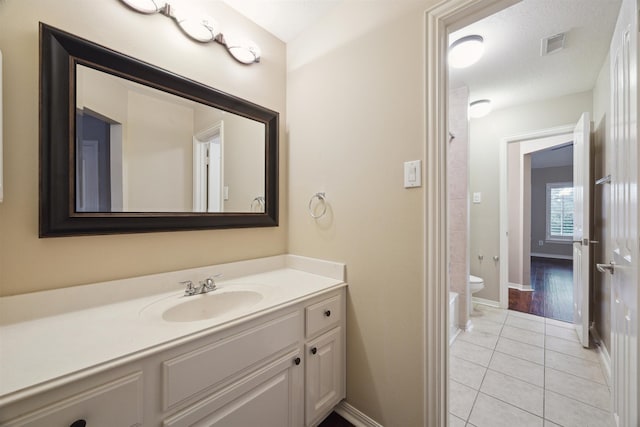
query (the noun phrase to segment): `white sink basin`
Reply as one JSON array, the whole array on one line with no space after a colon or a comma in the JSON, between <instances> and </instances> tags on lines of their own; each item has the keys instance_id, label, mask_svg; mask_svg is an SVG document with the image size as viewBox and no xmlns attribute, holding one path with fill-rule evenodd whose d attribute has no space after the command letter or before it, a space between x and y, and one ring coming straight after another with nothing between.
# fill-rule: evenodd
<instances>
[{"instance_id":1,"label":"white sink basin","mask_svg":"<svg viewBox=\"0 0 640 427\"><path fill-rule=\"evenodd\" d=\"M162 317L165 321L174 322L189 322L209 319L217 317L239 309L248 308L258 303L263 299L263 295L258 292L247 290L236 290L223 292L217 291L186 297L184 302L174 305L163 312Z\"/></svg>"}]
</instances>

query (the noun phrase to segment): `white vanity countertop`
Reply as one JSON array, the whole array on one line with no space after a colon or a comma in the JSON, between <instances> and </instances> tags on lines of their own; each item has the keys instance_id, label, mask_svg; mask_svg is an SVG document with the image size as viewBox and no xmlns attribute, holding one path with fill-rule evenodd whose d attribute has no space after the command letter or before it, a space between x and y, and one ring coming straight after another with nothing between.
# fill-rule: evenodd
<instances>
[{"instance_id":1,"label":"white vanity countertop","mask_svg":"<svg viewBox=\"0 0 640 427\"><path fill-rule=\"evenodd\" d=\"M158 351L232 326L252 318L297 302L303 299L344 286L344 264L335 263L290 255L272 257L134 278L9 297L0 298L0 407L11 402ZM168 322L161 319L160 310L172 304L171 300L182 302L194 298L206 298L207 294L181 297L184 291L177 283L182 280L191 280L195 283L221 271L225 276L217 281L218 289L212 292L225 292L231 290L257 290L264 298L247 309L241 308L215 318L189 322ZM99 298L108 303L100 305Z\"/></svg>"}]
</instances>

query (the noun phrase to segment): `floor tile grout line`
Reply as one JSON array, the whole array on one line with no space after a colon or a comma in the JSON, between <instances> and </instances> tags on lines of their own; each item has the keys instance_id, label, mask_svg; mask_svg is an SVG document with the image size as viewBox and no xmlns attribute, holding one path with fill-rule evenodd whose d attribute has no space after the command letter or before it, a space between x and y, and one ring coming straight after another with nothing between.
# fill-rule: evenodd
<instances>
[{"instance_id":1,"label":"floor tile grout line","mask_svg":"<svg viewBox=\"0 0 640 427\"><path fill-rule=\"evenodd\" d=\"M608 411L601 408L588 403L574 398L558 392L553 390L548 390L549 392L557 394L565 398L584 405L602 412L609 414L612 412ZM545 391L547 391L547 390L546 388Z\"/></svg>"},{"instance_id":2,"label":"floor tile grout line","mask_svg":"<svg viewBox=\"0 0 640 427\"><path fill-rule=\"evenodd\" d=\"M588 378L582 377L578 375L573 374L573 373L550 367L545 366L545 369L550 369L573 377L576 378L586 381L588 381L596 385L603 386L608 388L607 384L605 383L601 383Z\"/></svg>"}]
</instances>

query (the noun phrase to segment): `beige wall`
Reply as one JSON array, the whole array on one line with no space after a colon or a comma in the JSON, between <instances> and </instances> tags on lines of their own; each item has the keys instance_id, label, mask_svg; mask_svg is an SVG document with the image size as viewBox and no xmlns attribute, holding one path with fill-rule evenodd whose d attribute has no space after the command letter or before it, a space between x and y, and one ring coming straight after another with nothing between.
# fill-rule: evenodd
<instances>
[{"instance_id":1,"label":"beige wall","mask_svg":"<svg viewBox=\"0 0 640 427\"><path fill-rule=\"evenodd\" d=\"M610 139L610 67L608 56L602 66L593 94L594 150L594 179L596 180L612 173L611 164L612 155ZM610 184L594 185L594 193L592 198L594 206L593 239L601 243L594 245L593 263L608 263L612 252L612 244L608 237L611 233L610 196ZM600 273L594 267L593 274L593 289L592 294L594 298L592 306L594 326L611 355L611 316L610 309L611 275Z\"/></svg>"},{"instance_id":2,"label":"beige wall","mask_svg":"<svg viewBox=\"0 0 640 427\"><path fill-rule=\"evenodd\" d=\"M124 185L123 192L125 196L124 211L143 212L187 212L193 209L193 161L194 109L191 105L178 103L133 91L128 92L128 116L124 126L125 140L123 147Z\"/></svg>"},{"instance_id":3,"label":"beige wall","mask_svg":"<svg viewBox=\"0 0 640 427\"><path fill-rule=\"evenodd\" d=\"M193 7L213 16L227 27L254 40L262 47L263 59L258 65L244 66L234 61L220 45L196 43L185 37L171 20L160 15L148 16L132 12L119 1L49 0L5 0L0 5L0 48L3 54L4 106L4 202L0 204L0 295L9 295L237 260L279 254L287 251L287 155L280 156L280 226L273 228L239 229L38 239L38 21L43 22L256 103L281 113L280 150L287 154L287 141L285 137L286 51L283 43L220 2L192 1Z\"/></svg>"},{"instance_id":4,"label":"beige wall","mask_svg":"<svg viewBox=\"0 0 640 427\"><path fill-rule=\"evenodd\" d=\"M289 190L290 194L290 249L292 253L346 262L348 283L347 324L347 401L384 426L418 426L423 424L424 391L423 368L426 356L423 350L424 330L424 188L403 189L403 161L424 159L425 122L424 15L428 0L407 10L410 1L343 2L322 21L288 45L288 132L290 140ZM310 196L319 191L326 192L328 207L325 217L315 220L306 212Z\"/></svg>"},{"instance_id":5,"label":"beige wall","mask_svg":"<svg viewBox=\"0 0 640 427\"><path fill-rule=\"evenodd\" d=\"M253 199L258 196L265 196L265 167L264 144L265 126L261 123L238 116L226 114L224 121L224 136L225 140L224 153L224 183L229 189L229 198L224 203L224 210L231 212L245 212L251 209ZM254 204L254 210L258 210L258 204Z\"/></svg>"},{"instance_id":6,"label":"beige wall","mask_svg":"<svg viewBox=\"0 0 640 427\"><path fill-rule=\"evenodd\" d=\"M499 210L499 149L502 138L516 136L554 127L575 124L579 119L582 112L592 111L592 91L579 93L496 111L481 119L472 119L470 126L470 193L482 191L482 204L471 204L470 218L471 226L470 244L471 250L471 274L481 277L485 280L485 289L479 292L475 296L495 301L499 301L499 263L493 261L492 257L499 254ZM476 255L483 254L484 258L481 262Z\"/></svg>"}]
</instances>

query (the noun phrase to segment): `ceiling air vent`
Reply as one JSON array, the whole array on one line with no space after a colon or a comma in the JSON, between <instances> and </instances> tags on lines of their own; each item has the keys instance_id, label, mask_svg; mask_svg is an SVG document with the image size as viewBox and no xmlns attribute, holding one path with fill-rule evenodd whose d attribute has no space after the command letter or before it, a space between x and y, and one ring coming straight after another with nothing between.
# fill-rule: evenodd
<instances>
[{"instance_id":1,"label":"ceiling air vent","mask_svg":"<svg viewBox=\"0 0 640 427\"><path fill-rule=\"evenodd\" d=\"M561 50L564 48L565 40L566 33L562 33L551 36L542 39L541 44L541 56L543 56L551 54Z\"/></svg>"}]
</instances>

